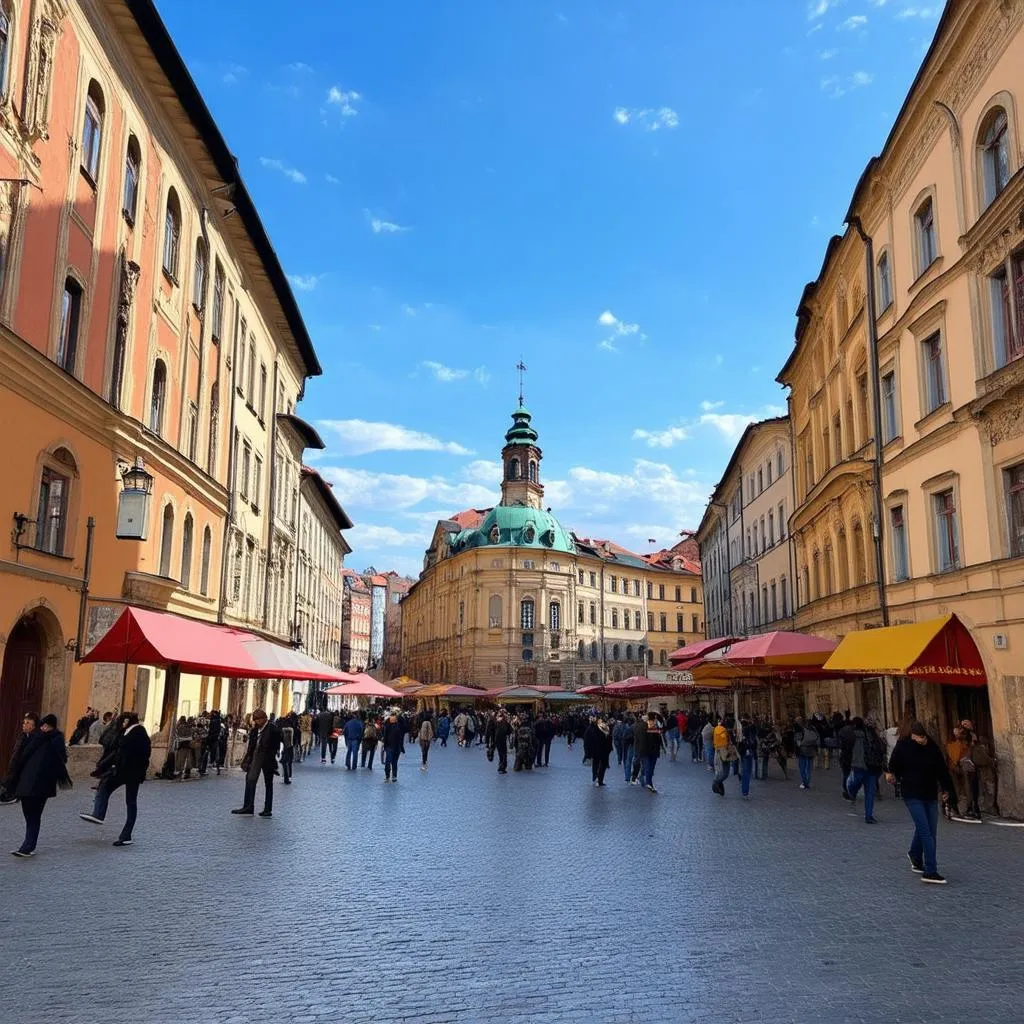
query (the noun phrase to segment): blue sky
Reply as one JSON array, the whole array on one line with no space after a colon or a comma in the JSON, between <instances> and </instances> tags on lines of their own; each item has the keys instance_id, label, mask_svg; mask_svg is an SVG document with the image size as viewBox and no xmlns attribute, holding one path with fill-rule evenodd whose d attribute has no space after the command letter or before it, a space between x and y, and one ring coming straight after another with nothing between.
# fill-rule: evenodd
<instances>
[{"instance_id":1,"label":"blue sky","mask_svg":"<svg viewBox=\"0 0 1024 1024\"><path fill-rule=\"evenodd\" d=\"M671 545L681 528L694 527L745 423L782 410L785 396L773 379L792 345L795 307L804 284L815 276L867 159L879 151L933 33L942 4L880 0L429 0L274 5L266 0L161 0L161 11L236 156L303 310L324 368L298 411L321 428L329 449L316 459L356 523L349 565L415 571L436 518L496 501L498 455L517 395L516 362L528 364L526 395L545 454L546 501L567 527L647 551L649 538Z\"/></svg>"}]
</instances>

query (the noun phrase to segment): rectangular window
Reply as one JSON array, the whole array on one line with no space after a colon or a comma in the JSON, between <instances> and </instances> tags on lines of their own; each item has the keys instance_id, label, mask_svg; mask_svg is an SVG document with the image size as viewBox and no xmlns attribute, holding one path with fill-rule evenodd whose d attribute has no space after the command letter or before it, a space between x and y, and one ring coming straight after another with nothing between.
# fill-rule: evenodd
<instances>
[{"instance_id":1,"label":"rectangular window","mask_svg":"<svg viewBox=\"0 0 1024 1024\"><path fill-rule=\"evenodd\" d=\"M589 606L589 621L591 625L596 625L596 604L592 601Z\"/></svg>"},{"instance_id":2,"label":"rectangular window","mask_svg":"<svg viewBox=\"0 0 1024 1024\"><path fill-rule=\"evenodd\" d=\"M788 616L787 597L787 582L785 577L782 577L780 581L781 614L784 619Z\"/></svg>"},{"instance_id":3,"label":"rectangular window","mask_svg":"<svg viewBox=\"0 0 1024 1024\"><path fill-rule=\"evenodd\" d=\"M775 581L772 581L770 585L770 598L771 620L772 622L778 618L777 591L777 585Z\"/></svg>"},{"instance_id":4,"label":"rectangular window","mask_svg":"<svg viewBox=\"0 0 1024 1024\"><path fill-rule=\"evenodd\" d=\"M769 548L774 546L775 542L775 536L774 513L770 511L767 518L768 533L767 536L767 544Z\"/></svg>"},{"instance_id":5,"label":"rectangular window","mask_svg":"<svg viewBox=\"0 0 1024 1024\"><path fill-rule=\"evenodd\" d=\"M534 627L534 604L532 600L526 600L521 602L521 629L526 630L532 630Z\"/></svg>"},{"instance_id":6,"label":"rectangular window","mask_svg":"<svg viewBox=\"0 0 1024 1024\"><path fill-rule=\"evenodd\" d=\"M91 95L87 97L83 129L82 156L81 166L85 170L94 185L98 179L98 168L100 156L102 125L102 115L95 99Z\"/></svg>"},{"instance_id":7,"label":"rectangular window","mask_svg":"<svg viewBox=\"0 0 1024 1024\"><path fill-rule=\"evenodd\" d=\"M676 631L681 634L684 630L684 615L681 613L677 613L676 618Z\"/></svg>"},{"instance_id":8,"label":"rectangular window","mask_svg":"<svg viewBox=\"0 0 1024 1024\"><path fill-rule=\"evenodd\" d=\"M196 462L198 447L199 423L199 413L198 406L194 403L190 402L189 406L188 421L187 446L187 457L194 463Z\"/></svg>"},{"instance_id":9,"label":"rectangular window","mask_svg":"<svg viewBox=\"0 0 1024 1024\"><path fill-rule=\"evenodd\" d=\"M697 614L691 614L691 630L694 634L699 632L699 618Z\"/></svg>"},{"instance_id":10,"label":"rectangular window","mask_svg":"<svg viewBox=\"0 0 1024 1024\"><path fill-rule=\"evenodd\" d=\"M225 278L223 268L218 260L215 264L214 286L211 317L211 338L215 343L220 341L223 324Z\"/></svg>"},{"instance_id":11,"label":"rectangular window","mask_svg":"<svg viewBox=\"0 0 1024 1024\"><path fill-rule=\"evenodd\" d=\"M917 229L919 262L918 271L918 277L938 258L934 218L934 207L930 197L920 208L915 217Z\"/></svg>"},{"instance_id":12,"label":"rectangular window","mask_svg":"<svg viewBox=\"0 0 1024 1024\"><path fill-rule=\"evenodd\" d=\"M241 472L240 494L243 499L248 500L251 466L252 451L251 447L247 442L243 442L243 450Z\"/></svg>"},{"instance_id":13,"label":"rectangular window","mask_svg":"<svg viewBox=\"0 0 1024 1024\"><path fill-rule=\"evenodd\" d=\"M240 338L236 339L238 356L237 361L236 391L240 396L244 396L245 367L246 355L246 344L247 326L246 319L242 317L240 323Z\"/></svg>"},{"instance_id":14,"label":"rectangular window","mask_svg":"<svg viewBox=\"0 0 1024 1024\"><path fill-rule=\"evenodd\" d=\"M618 581L617 577L613 575L614 576L610 576L609 585L610 592L617 593Z\"/></svg>"},{"instance_id":15,"label":"rectangular window","mask_svg":"<svg viewBox=\"0 0 1024 1024\"><path fill-rule=\"evenodd\" d=\"M61 308L60 332L58 337L57 362L67 373L74 373L75 370L80 321L82 290L74 279L68 278L65 283Z\"/></svg>"},{"instance_id":16,"label":"rectangular window","mask_svg":"<svg viewBox=\"0 0 1024 1024\"><path fill-rule=\"evenodd\" d=\"M665 588L664 584L659 584L659 595L658 599L664 602L665 598Z\"/></svg>"},{"instance_id":17,"label":"rectangular window","mask_svg":"<svg viewBox=\"0 0 1024 1024\"><path fill-rule=\"evenodd\" d=\"M248 377L247 384L247 403L254 408L256 375L256 350L255 337L250 341L249 352Z\"/></svg>"},{"instance_id":18,"label":"rectangular window","mask_svg":"<svg viewBox=\"0 0 1024 1024\"><path fill-rule=\"evenodd\" d=\"M584 570L580 569L578 572L578 584L582 586L585 584L585 575Z\"/></svg>"},{"instance_id":19,"label":"rectangular window","mask_svg":"<svg viewBox=\"0 0 1024 1024\"><path fill-rule=\"evenodd\" d=\"M883 312L891 305L893 297L890 265L888 252L883 252L879 258L877 265L878 287L878 312Z\"/></svg>"},{"instance_id":20,"label":"rectangular window","mask_svg":"<svg viewBox=\"0 0 1024 1024\"><path fill-rule=\"evenodd\" d=\"M267 380L268 380L267 368L265 364L261 363L260 370L260 386L259 395L258 414L261 421L265 421Z\"/></svg>"},{"instance_id":21,"label":"rectangular window","mask_svg":"<svg viewBox=\"0 0 1024 1024\"><path fill-rule=\"evenodd\" d=\"M960 563L959 552L957 518L953 490L949 488L932 496L933 509L935 525L938 571L943 572L958 568Z\"/></svg>"},{"instance_id":22,"label":"rectangular window","mask_svg":"<svg viewBox=\"0 0 1024 1024\"><path fill-rule=\"evenodd\" d=\"M611 611L611 627L617 630L618 626L618 610L614 608ZM627 625L628 628L628 622Z\"/></svg>"},{"instance_id":23,"label":"rectangular window","mask_svg":"<svg viewBox=\"0 0 1024 1024\"><path fill-rule=\"evenodd\" d=\"M633 584L634 596L641 596L641 581L638 579L634 579Z\"/></svg>"},{"instance_id":24,"label":"rectangular window","mask_svg":"<svg viewBox=\"0 0 1024 1024\"><path fill-rule=\"evenodd\" d=\"M843 457L841 418L838 414L834 417L833 424L834 458L836 463L842 462Z\"/></svg>"},{"instance_id":25,"label":"rectangular window","mask_svg":"<svg viewBox=\"0 0 1024 1024\"><path fill-rule=\"evenodd\" d=\"M893 573L895 582L905 580L909 577L907 539L903 505L898 505L890 508L890 529L893 560Z\"/></svg>"},{"instance_id":26,"label":"rectangular window","mask_svg":"<svg viewBox=\"0 0 1024 1024\"><path fill-rule=\"evenodd\" d=\"M881 377L881 395L883 438L883 443L888 443L900 434L897 420L895 372L890 370Z\"/></svg>"},{"instance_id":27,"label":"rectangular window","mask_svg":"<svg viewBox=\"0 0 1024 1024\"><path fill-rule=\"evenodd\" d=\"M1024 463L1005 470L1010 548L1011 557L1024 557Z\"/></svg>"},{"instance_id":28,"label":"rectangular window","mask_svg":"<svg viewBox=\"0 0 1024 1024\"><path fill-rule=\"evenodd\" d=\"M552 602L549 606L549 626L552 632L560 630L560 604L556 602Z\"/></svg>"},{"instance_id":29,"label":"rectangular window","mask_svg":"<svg viewBox=\"0 0 1024 1024\"><path fill-rule=\"evenodd\" d=\"M698 598L697 597L697 592L696 588L691 588L690 593L690 603L697 603Z\"/></svg>"},{"instance_id":30,"label":"rectangular window","mask_svg":"<svg viewBox=\"0 0 1024 1024\"><path fill-rule=\"evenodd\" d=\"M753 540L752 553L755 557L758 553L758 525L755 523L753 526Z\"/></svg>"},{"instance_id":31,"label":"rectangular window","mask_svg":"<svg viewBox=\"0 0 1024 1024\"><path fill-rule=\"evenodd\" d=\"M636 631L642 631L642 615L640 610L636 610L634 618L635 626Z\"/></svg>"},{"instance_id":32,"label":"rectangular window","mask_svg":"<svg viewBox=\"0 0 1024 1024\"><path fill-rule=\"evenodd\" d=\"M946 395L941 334L937 332L921 343L924 377L926 408L926 413L930 413L946 402Z\"/></svg>"},{"instance_id":33,"label":"rectangular window","mask_svg":"<svg viewBox=\"0 0 1024 1024\"><path fill-rule=\"evenodd\" d=\"M667 632L667 617L665 613L661 613L659 618L660 620L660 632Z\"/></svg>"},{"instance_id":34,"label":"rectangular window","mask_svg":"<svg viewBox=\"0 0 1024 1024\"><path fill-rule=\"evenodd\" d=\"M654 615L652 612L648 612L648 631L653 633L654 629Z\"/></svg>"},{"instance_id":35,"label":"rectangular window","mask_svg":"<svg viewBox=\"0 0 1024 1024\"><path fill-rule=\"evenodd\" d=\"M784 503L780 503L778 507L778 517L779 537L780 541L784 540L786 535L786 523L784 511Z\"/></svg>"},{"instance_id":36,"label":"rectangular window","mask_svg":"<svg viewBox=\"0 0 1024 1024\"><path fill-rule=\"evenodd\" d=\"M591 588L597 588L597 582L596 573L592 572L589 575L589 584Z\"/></svg>"},{"instance_id":37,"label":"rectangular window","mask_svg":"<svg viewBox=\"0 0 1024 1024\"><path fill-rule=\"evenodd\" d=\"M64 551L65 531L67 515L67 503L69 487L69 479L45 467L42 472L36 526L36 547L41 551L56 555L62 555Z\"/></svg>"},{"instance_id":38,"label":"rectangular window","mask_svg":"<svg viewBox=\"0 0 1024 1024\"><path fill-rule=\"evenodd\" d=\"M675 589L675 602L681 602L682 600L681 591L681 587L677 586Z\"/></svg>"},{"instance_id":39,"label":"rectangular window","mask_svg":"<svg viewBox=\"0 0 1024 1024\"><path fill-rule=\"evenodd\" d=\"M652 582L647 582L647 599L653 599L653 586L654 586Z\"/></svg>"},{"instance_id":40,"label":"rectangular window","mask_svg":"<svg viewBox=\"0 0 1024 1024\"><path fill-rule=\"evenodd\" d=\"M125 169L125 177L122 207L124 215L130 224L134 224L136 214L140 169L138 157L134 153L129 142L129 149L126 156Z\"/></svg>"},{"instance_id":41,"label":"rectangular window","mask_svg":"<svg viewBox=\"0 0 1024 1024\"><path fill-rule=\"evenodd\" d=\"M252 498L253 502L259 505L262 497L262 482L263 462L261 456L256 453L254 460Z\"/></svg>"},{"instance_id":42,"label":"rectangular window","mask_svg":"<svg viewBox=\"0 0 1024 1024\"><path fill-rule=\"evenodd\" d=\"M584 604L581 600L578 604L578 624L584 624L585 620L585 613Z\"/></svg>"}]
</instances>

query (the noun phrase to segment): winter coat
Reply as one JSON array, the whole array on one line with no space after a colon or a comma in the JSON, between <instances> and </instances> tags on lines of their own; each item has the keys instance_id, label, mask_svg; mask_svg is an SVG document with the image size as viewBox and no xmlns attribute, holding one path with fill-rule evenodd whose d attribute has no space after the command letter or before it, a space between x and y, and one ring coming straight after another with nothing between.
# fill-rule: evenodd
<instances>
[{"instance_id":1,"label":"winter coat","mask_svg":"<svg viewBox=\"0 0 1024 1024\"><path fill-rule=\"evenodd\" d=\"M20 751L17 763L12 768L11 781L11 793L21 799L40 799L56 797L58 785L64 783L68 778L66 769L67 753L64 735L58 730L47 731L37 730L28 737L28 741Z\"/></svg>"},{"instance_id":2,"label":"winter coat","mask_svg":"<svg viewBox=\"0 0 1024 1024\"><path fill-rule=\"evenodd\" d=\"M596 723L588 726L584 738L584 752L586 757L595 760L599 763L607 759L613 747L613 741L610 733L601 729Z\"/></svg>"},{"instance_id":3,"label":"winter coat","mask_svg":"<svg viewBox=\"0 0 1024 1024\"><path fill-rule=\"evenodd\" d=\"M364 723L358 718L353 716L345 725L343 731L344 739L348 742L357 742L361 740L364 733Z\"/></svg>"},{"instance_id":4,"label":"winter coat","mask_svg":"<svg viewBox=\"0 0 1024 1024\"><path fill-rule=\"evenodd\" d=\"M140 724L135 724L127 729L122 735L116 749L114 773L116 780L121 783L144 783L149 766L151 753L151 741L145 728Z\"/></svg>"},{"instance_id":5,"label":"winter coat","mask_svg":"<svg viewBox=\"0 0 1024 1024\"><path fill-rule=\"evenodd\" d=\"M449 717L443 714L439 719L437 725L437 736L441 739L447 739L450 734L451 726L451 722Z\"/></svg>"},{"instance_id":6,"label":"winter coat","mask_svg":"<svg viewBox=\"0 0 1024 1024\"><path fill-rule=\"evenodd\" d=\"M794 732L794 740L801 756L806 757L816 757L820 744L820 737L816 730L809 724Z\"/></svg>"},{"instance_id":7,"label":"winter coat","mask_svg":"<svg viewBox=\"0 0 1024 1024\"><path fill-rule=\"evenodd\" d=\"M399 719L393 722L389 720L385 722L381 736L382 749L398 753L405 753L404 739L406 732L406 725Z\"/></svg>"},{"instance_id":8,"label":"winter coat","mask_svg":"<svg viewBox=\"0 0 1024 1024\"><path fill-rule=\"evenodd\" d=\"M421 724L419 729L418 736L419 742L429 744L434 739L434 731L432 723L429 719L425 719Z\"/></svg>"},{"instance_id":9,"label":"winter coat","mask_svg":"<svg viewBox=\"0 0 1024 1024\"><path fill-rule=\"evenodd\" d=\"M632 730L634 753L635 757L641 758L646 754L647 740L647 727L644 719L638 718L634 724Z\"/></svg>"}]
</instances>

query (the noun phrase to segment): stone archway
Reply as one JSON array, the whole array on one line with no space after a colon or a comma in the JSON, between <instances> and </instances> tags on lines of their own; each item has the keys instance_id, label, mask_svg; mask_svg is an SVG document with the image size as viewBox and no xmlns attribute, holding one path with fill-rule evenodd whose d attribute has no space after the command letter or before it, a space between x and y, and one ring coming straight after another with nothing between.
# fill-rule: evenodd
<instances>
[{"instance_id":1,"label":"stone archway","mask_svg":"<svg viewBox=\"0 0 1024 1024\"><path fill-rule=\"evenodd\" d=\"M53 711L60 718L67 705L67 683L66 660L62 631L56 615L46 606L40 605L23 613L15 623L5 640L0 678L0 764L6 765L17 739L24 714L32 710L41 715Z\"/></svg>"}]
</instances>

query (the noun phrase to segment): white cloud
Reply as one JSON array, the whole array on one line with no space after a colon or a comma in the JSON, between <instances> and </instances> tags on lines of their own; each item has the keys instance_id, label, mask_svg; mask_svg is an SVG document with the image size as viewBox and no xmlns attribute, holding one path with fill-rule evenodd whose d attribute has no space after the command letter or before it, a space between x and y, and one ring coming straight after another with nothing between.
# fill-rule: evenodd
<instances>
[{"instance_id":1,"label":"white cloud","mask_svg":"<svg viewBox=\"0 0 1024 1024\"><path fill-rule=\"evenodd\" d=\"M500 485L502 476L502 467L500 462L489 460L474 460L467 465L463 472L466 479L476 483L492 486L496 488Z\"/></svg>"},{"instance_id":2,"label":"white cloud","mask_svg":"<svg viewBox=\"0 0 1024 1024\"><path fill-rule=\"evenodd\" d=\"M356 553L366 550L377 550L386 548L411 546L426 547L431 537L431 531L402 531L392 526L375 524L358 524L345 534L346 540Z\"/></svg>"},{"instance_id":3,"label":"white cloud","mask_svg":"<svg viewBox=\"0 0 1024 1024\"><path fill-rule=\"evenodd\" d=\"M641 342L646 340L646 335L641 332L638 324L621 320L609 310L604 310L597 319L597 324L606 328L611 328L613 333L608 337L598 342L598 348L604 351L615 352L619 351L619 347L615 343L615 339L619 339L634 336Z\"/></svg>"},{"instance_id":4,"label":"white cloud","mask_svg":"<svg viewBox=\"0 0 1024 1024\"><path fill-rule=\"evenodd\" d=\"M329 173L325 173L325 180L328 184L337 185L341 184L340 179Z\"/></svg>"},{"instance_id":5,"label":"white cloud","mask_svg":"<svg viewBox=\"0 0 1024 1024\"><path fill-rule=\"evenodd\" d=\"M814 0L809 4L808 11L808 20L814 20L823 17L832 7L836 5L836 0Z\"/></svg>"},{"instance_id":6,"label":"white cloud","mask_svg":"<svg viewBox=\"0 0 1024 1024\"><path fill-rule=\"evenodd\" d=\"M372 230L375 234L388 234L401 233L410 230L408 227L400 225L395 222L375 217L371 217L370 222Z\"/></svg>"},{"instance_id":7,"label":"white cloud","mask_svg":"<svg viewBox=\"0 0 1024 1024\"><path fill-rule=\"evenodd\" d=\"M337 108L343 117L349 117L358 115L357 104L363 99L362 95L354 90L343 90L337 86L332 86L327 92L327 103L331 106Z\"/></svg>"},{"instance_id":8,"label":"white cloud","mask_svg":"<svg viewBox=\"0 0 1024 1024\"><path fill-rule=\"evenodd\" d=\"M845 79L837 75L833 75L822 79L820 83L821 90L831 98L839 98L851 90L869 85L874 81L874 75L866 71L856 71Z\"/></svg>"},{"instance_id":9,"label":"white cloud","mask_svg":"<svg viewBox=\"0 0 1024 1024\"><path fill-rule=\"evenodd\" d=\"M626 125L632 122L639 124L647 131L657 131L662 128L671 129L678 127L680 120L678 113L672 108L667 106L656 108L628 108L619 106L613 110L613 118L619 125Z\"/></svg>"},{"instance_id":10,"label":"white cloud","mask_svg":"<svg viewBox=\"0 0 1024 1024\"><path fill-rule=\"evenodd\" d=\"M472 455L471 450L455 442L446 442L425 433L394 424L351 419L347 420L321 420L318 424L334 434L340 443L340 454L357 455L380 451L436 451L459 455Z\"/></svg>"},{"instance_id":11,"label":"white cloud","mask_svg":"<svg viewBox=\"0 0 1024 1024\"><path fill-rule=\"evenodd\" d=\"M666 506L677 513L700 512L705 506L710 486L691 479L682 480L669 465L638 459L629 473L619 474L582 466L571 467L565 493L558 496L564 500L559 504L586 508L592 511L601 512L617 509L630 500ZM545 495L552 498L548 484Z\"/></svg>"},{"instance_id":12,"label":"white cloud","mask_svg":"<svg viewBox=\"0 0 1024 1024\"><path fill-rule=\"evenodd\" d=\"M402 312L409 317L417 317L417 310L411 305L407 303L403 303L401 307Z\"/></svg>"},{"instance_id":13,"label":"white cloud","mask_svg":"<svg viewBox=\"0 0 1024 1024\"><path fill-rule=\"evenodd\" d=\"M222 83L226 85L236 85L248 76L248 70L246 67L236 63L228 63L224 68L221 77Z\"/></svg>"},{"instance_id":14,"label":"white cloud","mask_svg":"<svg viewBox=\"0 0 1024 1024\"><path fill-rule=\"evenodd\" d=\"M452 511L468 507L482 508L493 506L498 497L493 489L471 482L452 482L440 476L420 477L404 474L383 473L337 466L321 466L319 470L322 476L334 485L336 495L346 508L361 508L388 512L411 509L427 500L440 505Z\"/></svg>"},{"instance_id":15,"label":"white cloud","mask_svg":"<svg viewBox=\"0 0 1024 1024\"><path fill-rule=\"evenodd\" d=\"M873 74L865 71L855 71L851 77L850 81L852 87L862 87L871 84L874 79Z\"/></svg>"},{"instance_id":16,"label":"white cloud","mask_svg":"<svg viewBox=\"0 0 1024 1024\"><path fill-rule=\"evenodd\" d=\"M904 20L919 18L923 20L928 20L936 17L941 13L941 8L936 6L928 7L912 7L902 8L896 15L897 19Z\"/></svg>"},{"instance_id":17,"label":"white cloud","mask_svg":"<svg viewBox=\"0 0 1024 1024\"><path fill-rule=\"evenodd\" d=\"M711 401L705 400L701 402L701 409L705 412L710 412L722 407L725 404L724 401Z\"/></svg>"},{"instance_id":18,"label":"white cloud","mask_svg":"<svg viewBox=\"0 0 1024 1024\"><path fill-rule=\"evenodd\" d=\"M597 345L598 349L605 351L614 353L619 352L619 348L609 339L603 339Z\"/></svg>"},{"instance_id":19,"label":"white cloud","mask_svg":"<svg viewBox=\"0 0 1024 1024\"><path fill-rule=\"evenodd\" d=\"M673 426L659 431L650 431L643 429L634 429L632 437L637 440L644 440L649 447L656 448L669 448L688 438L689 434L684 426Z\"/></svg>"},{"instance_id":20,"label":"white cloud","mask_svg":"<svg viewBox=\"0 0 1024 1024\"><path fill-rule=\"evenodd\" d=\"M490 372L483 366L472 369L452 368L436 361L429 360L421 362L421 366L430 371L435 379L443 383L450 383L472 377L477 383L486 384L491 378Z\"/></svg>"},{"instance_id":21,"label":"white cloud","mask_svg":"<svg viewBox=\"0 0 1024 1024\"><path fill-rule=\"evenodd\" d=\"M305 175L300 171L294 168L288 166L281 160L263 157L259 157L261 165L269 169L276 170L292 181L297 184L305 184L307 180Z\"/></svg>"},{"instance_id":22,"label":"white cloud","mask_svg":"<svg viewBox=\"0 0 1024 1024\"><path fill-rule=\"evenodd\" d=\"M863 15L855 15L847 18L838 26L839 30L852 31L863 27L867 24L868 20L867 16Z\"/></svg>"},{"instance_id":23,"label":"white cloud","mask_svg":"<svg viewBox=\"0 0 1024 1024\"><path fill-rule=\"evenodd\" d=\"M700 424L715 427L727 440L737 441L749 424L757 421L760 417L752 415L731 413L703 413L700 418Z\"/></svg>"},{"instance_id":24,"label":"white cloud","mask_svg":"<svg viewBox=\"0 0 1024 1024\"><path fill-rule=\"evenodd\" d=\"M839 52L839 50L835 48L820 51L818 55L819 59L825 61L833 59Z\"/></svg>"},{"instance_id":25,"label":"white cloud","mask_svg":"<svg viewBox=\"0 0 1024 1024\"><path fill-rule=\"evenodd\" d=\"M289 274L288 279L294 288L301 291L314 291L320 281L324 279L325 274L315 275L309 275Z\"/></svg>"}]
</instances>

